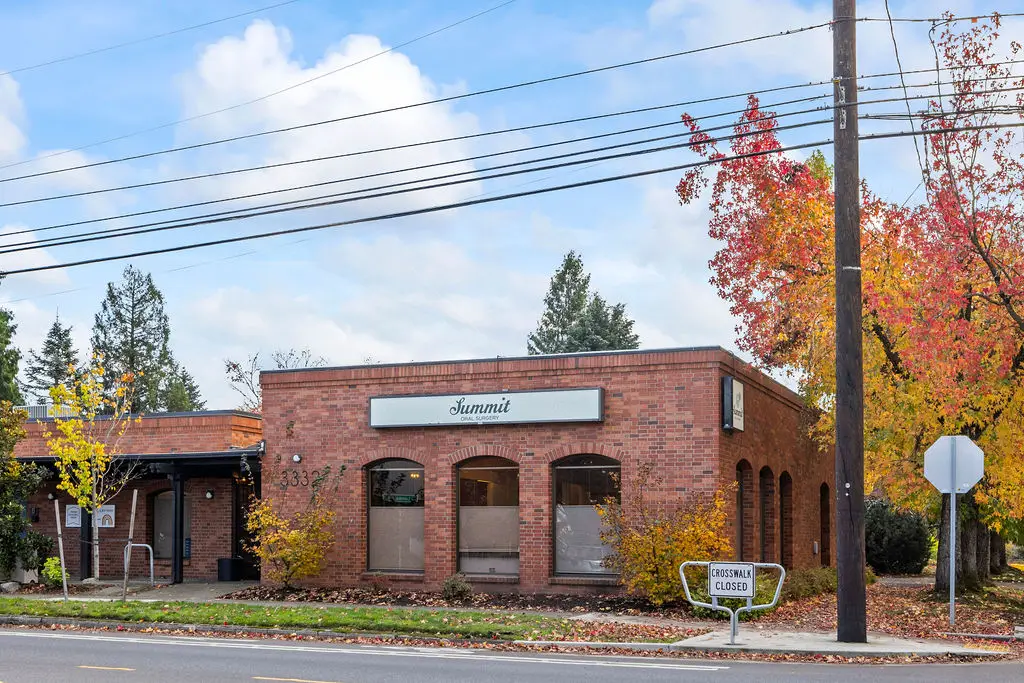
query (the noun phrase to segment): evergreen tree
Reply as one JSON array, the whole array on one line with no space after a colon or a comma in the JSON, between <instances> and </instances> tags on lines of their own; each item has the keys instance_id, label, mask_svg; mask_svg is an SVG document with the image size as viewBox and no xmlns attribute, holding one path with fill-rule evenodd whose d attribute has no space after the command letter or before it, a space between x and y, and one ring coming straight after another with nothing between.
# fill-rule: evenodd
<instances>
[{"instance_id":1,"label":"evergreen tree","mask_svg":"<svg viewBox=\"0 0 1024 683\"><path fill-rule=\"evenodd\" d=\"M22 354L12 343L17 327L13 322L13 315L7 309L0 309L0 400L8 401L14 404L21 404L23 400L17 383L18 365Z\"/></svg>"},{"instance_id":2,"label":"evergreen tree","mask_svg":"<svg viewBox=\"0 0 1024 683\"><path fill-rule=\"evenodd\" d=\"M205 401L202 400L198 386L192 375L180 365L176 365L166 377L162 388L161 401L162 408L169 412L186 412L202 410L205 406Z\"/></svg>"},{"instance_id":3,"label":"evergreen tree","mask_svg":"<svg viewBox=\"0 0 1024 683\"><path fill-rule=\"evenodd\" d=\"M595 293L592 297L582 317L570 331L568 351L595 351L629 349L639 348L639 338L632 330L634 322L625 315L625 305L620 303L610 307L601 296Z\"/></svg>"},{"instance_id":4,"label":"evergreen tree","mask_svg":"<svg viewBox=\"0 0 1024 683\"><path fill-rule=\"evenodd\" d=\"M25 372L27 380L23 385L40 404L48 404L50 399L49 392L51 387L69 383L74 376L68 366L78 367L78 355L73 346L71 333L73 327L60 324L58 315L51 327L38 354L33 350L29 351L29 362Z\"/></svg>"},{"instance_id":5,"label":"evergreen tree","mask_svg":"<svg viewBox=\"0 0 1024 683\"><path fill-rule=\"evenodd\" d=\"M129 373L135 376L135 393L129 410L134 413L167 410L167 402L173 393L176 407L202 404L194 379L177 365L169 348L170 326L164 307L164 298L153 282L150 274L144 274L132 266L125 268L121 284L109 283L106 296L95 318L92 336L93 351L102 355L107 374L111 379ZM173 385L180 382L181 386L174 389Z\"/></svg>"},{"instance_id":6,"label":"evergreen tree","mask_svg":"<svg viewBox=\"0 0 1024 683\"><path fill-rule=\"evenodd\" d=\"M545 309L536 331L528 337L528 354L559 353L628 349L639 348L639 338L633 331L634 321L626 316L625 305L621 303L611 306L598 294L589 292L590 275L584 272L582 260L574 251L570 251L553 277L545 301Z\"/></svg>"},{"instance_id":7,"label":"evergreen tree","mask_svg":"<svg viewBox=\"0 0 1024 683\"><path fill-rule=\"evenodd\" d=\"M568 352L569 348L570 331L583 316L588 304L590 275L584 272L582 260L574 251L569 251L565 256L561 265L552 278L548 292L544 299L545 309L534 333L530 334L527 348L530 355Z\"/></svg>"}]
</instances>

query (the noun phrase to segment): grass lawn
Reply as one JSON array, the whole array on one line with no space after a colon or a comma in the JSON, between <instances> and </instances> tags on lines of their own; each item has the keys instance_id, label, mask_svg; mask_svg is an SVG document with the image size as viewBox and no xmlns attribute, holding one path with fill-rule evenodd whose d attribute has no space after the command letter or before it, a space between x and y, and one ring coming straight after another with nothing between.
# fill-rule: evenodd
<instances>
[{"instance_id":1,"label":"grass lawn","mask_svg":"<svg viewBox=\"0 0 1024 683\"><path fill-rule=\"evenodd\" d=\"M694 634L683 629L656 626L644 627L622 624L598 624L538 615L497 612L410 609L379 607L342 607L326 606L270 607L235 604L74 601L67 602L31 599L0 598L0 614L91 619L106 619L124 622L152 622L189 625L230 625L257 628L314 629L356 633L373 633L510 640L613 640L624 638L634 641L671 642Z\"/></svg>"}]
</instances>

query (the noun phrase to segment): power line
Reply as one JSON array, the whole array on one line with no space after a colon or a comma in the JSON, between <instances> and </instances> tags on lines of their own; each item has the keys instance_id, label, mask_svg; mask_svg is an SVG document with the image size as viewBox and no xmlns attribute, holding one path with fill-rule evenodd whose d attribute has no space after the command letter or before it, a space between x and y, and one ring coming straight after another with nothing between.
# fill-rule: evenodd
<instances>
[{"instance_id":1,"label":"power line","mask_svg":"<svg viewBox=\"0 0 1024 683\"><path fill-rule=\"evenodd\" d=\"M709 160L621 174L532 190L464 201L361 218L232 237L109 256L103 256L71 262L17 269L5 271L2 275L14 275L60 269L176 252L285 235L414 216L548 193L597 185L669 172L701 167L720 163L833 144L831 138L817 142L786 146L773 149L723 157ZM934 131L903 131L859 136L860 140L868 141L922 135L950 134L959 132L1024 127L1024 122L965 126Z\"/></svg>"},{"instance_id":2,"label":"power line","mask_svg":"<svg viewBox=\"0 0 1024 683\"><path fill-rule=\"evenodd\" d=\"M84 57L111 51L138 44L206 27L239 18L293 4L300 0L288 0L241 13L197 24L112 45L66 56L31 65L24 66L1 72L0 76L10 75L38 69Z\"/></svg>"},{"instance_id":3,"label":"power line","mask_svg":"<svg viewBox=\"0 0 1024 683\"><path fill-rule=\"evenodd\" d=\"M701 143L687 142L547 165L515 171L507 171L486 176L450 180L456 177L481 172L487 172L581 155L672 138L689 137L693 133L687 132L647 140L576 152L545 158L511 163L488 168L407 181L304 200L274 203L263 206L224 212L172 221L164 221L161 227L135 226L110 229L34 242L26 242L15 248L0 249L3 254L90 242L249 219L275 214L328 207L342 204L484 181L584 164L589 164L691 147ZM776 132L830 123L830 119L819 120L775 127ZM761 134L761 130L719 137L719 140L731 140ZM334 196L346 198L292 206L287 206L302 201L312 201ZM391 189L434 180L442 181L430 185L401 189ZM709 131L731 127L735 124L705 129ZM361 193L385 190L371 195Z\"/></svg>"},{"instance_id":4,"label":"power line","mask_svg":"<svg viewBox=\"0 0 1024 683\"><path fill-rule=\"evenodd\" d=\"M66 268L175 252L265 238L379 221L415 216L518 198L589 186L709 165L726 161L815 147L831 143L826 140L719 159L622 174L557 186L464 201L374 216L302 227L285 229L251 235L239 236L117 255L99 257L72 262L3 271L4 276Z\"/></svg>"},{"instance_id":5,"label":"power line","mask_svg":"<svg viewBox=\"0 0 1024 683\"><path fill-rule=\"evenodd\" d=\"M344 153L308 159L303 159L182 177L84 191L59 195L53 195L4 203L0 203L0 208L24 205L163 185L180 182L297 165L332 160L361 155L375 151L390 151L393 147L380 150ZM681 125L681 119L672 121L632 128L621 131L600 134L530 146L509 151L490 153L385 172L329 181L321 184L331 184L364 179L397 172L420 170L437 166L477 160L494 156L568 144L663 127ZM779 103L772 106L779 106L822 99L829 95L823 94ZM713 118L743 113L744 108L708 115L701 119ZM480 135L476 134L447 139L451 141L467 140ZM400 148L422 145L426 143L413 143L397 147ZM312 184L297 189L308 189ZM807 110L806 114L816 110Z\"/></svg>"},{"instance_id":6,"label":"power line","mask_svg":"<svg viewBox=\"0 0 1024 683\"><path fill-rule=\"evenodd\" d=\"M256 166L132 184L34 198L0 203L0 208L29 205L39 203L164 185L174 183L270 169L337 159L371 153L367 151L360 151ZM499 152L404 169L409 171L460 162L466 162L510 152ZM862 102L867 105L908 100L913 100L930 99L932 95L927 94L910 97L881 99ZM622 133L633 132L677 124L678 121L631 129ZM745 110L740 109L701 117L705 119L741 113ZM820 99L825 96L815 96L781 103L777 106L799 102ZM363 179L381 174L371 174L337 181L329 181L325 184ZM582 141L615 135L621 133L610 133L581 138L577 141ZM572 141L562 141L535 146L539 148L567 144ZM447 139L447 141L466 140L483 134L476 134ZM428 143L413 143L407 146L417 146ZM526 151L531 148L525 148L517 151ZM297 189L308 189L308 185ZM921 87L931 87L930 83ZM391 147L379 151L395 149ZM1011 88L1003 91L1015 90Z\"/></svg>"},{"instance_id":7,"label":"power line","mask_svg":"<svg viewBox=\"0 0 1024 683\"><path fill-rule=\"evenodd\" d=\"M356 118L361 118L394 111L444 102L462 97L469 97L557 80L635 64L649 60L640 60L640 62L633 62L555 77L457 96L389 109L379 110L345 117L322 120L285 128L275 129L253 134L220 139L197 144L155 151L73 166L4 178L0 178L1 183L34 178L146 158L257 137L336 123ZM832 79L822 80L700 99L659 107L643 108L615 114L567 120L562 123L568 123L591 120L624 114L636 113L674 106L689 106L717 101L770 93L832 84ZM361 152L359 154L375 151L386 151L424 145L523 130L557 124L539 124L535 126L529 126L479 134L442 139ZM936 72L952 70L947 68L928 68L914 70L877 73L858 76L862 80ZM1023 59L986 63L991 66L1024 63ZM0 166L0 170L47 158L40 157L33 160L28 160ZM893 85L888 87L858 88L862 91L893 89ZM908 87L914 88L937 86L937 81ZM664 59L688 53L675 53L651 59ZM756 40L785 34L771 34L773 35L747 40ZM66 151L77 151L103 142ZM713 47L701 48L694 51L713 49ZM802 30L809 30L818 26L812 26ZM976 80L990 80L990 77Z\"/></svg>"},{"instance_id":8,"label":"power line","mask_svg":"<svg viewBox=\"0 0 1024 683\"><path fill-rule=\"evenodd\" d=\"M613 159L690 147L696 144L691 142L590 159L576 161L456 180L452 178L550 162L573 157L688 136L690 132L675 134L483 168L341 192L244 208L132 226L126 226L40 240L29 240L0 246L0 255L10 253L83 243L197 226L236 221L278 213L313 209L451 186L584 164L591 166ZM822 107L794 112L775 114L765 118L776 120L783 117L820 112ZM776 131L791 130L828 122L824 120L775 127ZM902 120L906 115L861 115L859 119L875 119L888 120L894 116ZM1014 113L1012 107L1000 112L987 108L963 113ZM734 123L701 129L703 133L732 128ZM719 137L716 141L742 138L759 132ZM399 169L394 171L372 174L377 176L403 172L413 169ZM415 187L410 185L442 181L434 184ZM444 165L452 161L427 166Z\"/></svg>"},{"instance_id":9,"label":"power line","mask_svg":"<svg viewBox=\"0 0 1024 683\"><path fill-rule=\"evenodd\" d=\"M455 95L325 120L302 124L177 147L61 169L53 172L64 172L166 154L196 149L323 125L412 109L430 105L450 102L527 87L555 82L659 61L792 35L829 26L831 21L818 24L722 43L610 65ZM89 144L65 152L78 151L124 138L129 135ZM34 159L3 165L0 169L8 168L35 161Z\"/></svg>"},{"instance_id":10,"label":"power line","mask_svg":"<svg viewBox=\"0 0 1024 683\"><path fill-rule=\"evenodd\" d=\"M888 21L897 67L900 72L900 81L904 91L904 95L908 96L907 89L898 47L897 39L895 33L893 18L889 6L889 0L884 0L884 5ZM924 159L922 159L920 146L916 137L912 139L923 178L927 172L927 167ZM912 114L909 101L907 96L906 106L908 115ZM914 130L913 118L910 118L911 129ZM927 156L927 147L924 154Z\"/></svg>"},{"instance_id":11,"label":"power line","mask_svg":"<svg viewBox=\"0 0 1024 683\"><path fill-rule=\"evenodd\" d=\"M259 97L219 109L192 116L85 145L52 153L39 157L2 165L0 169L12 167L52 158L152 132L165 129L170 127L243 107L262 101L312 82L366 62L445 31L487 14L515 2L517 0L509 0L495 6L373 54L367 57ZM78 166L50 172L62 172L68 170L74 170L84 166Z\"/></svg>"}]
</instances>

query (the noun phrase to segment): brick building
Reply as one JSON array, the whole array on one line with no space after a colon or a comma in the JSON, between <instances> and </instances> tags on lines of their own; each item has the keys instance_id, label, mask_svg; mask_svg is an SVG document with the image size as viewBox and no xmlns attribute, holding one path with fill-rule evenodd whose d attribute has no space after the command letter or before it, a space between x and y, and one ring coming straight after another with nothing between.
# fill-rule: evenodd
<instances>
[{"instance_id":1,"label":"brick building","mask_svg":"<svg viewBox=\"0 0 1024 683\"><path fill-rule=\"evenodd\" d=\"M834 475L831 455L819 452L806 436L808 414L797 395L718 347L274 371L262 373L264 431L263 494L294 510L309 500L309 484L327 466L345 469L335 501L338 518L338 543L325 572L314 581L327 586L389 581L432 589L458 570L481 590L563 591L615 585L615 577L607 574L594 504L612 495L628 500L639 468L649 462L660 480L650 495L670 505L693 493L710 492L738 481L729 521L738 560L780 561L790 567L829 565L834 554L830 520Z\"/></svg>"},{"instance_id":2,"label":"brick building","mask_svg":"<svg viewBox=\"0 0 1024 683\"><path fill-rule=\"evenodd\" d=\"M245 538L242 509L248 502L253 488L240 476L244 467L258 479L262 449L262 428L260 416L233 411L151 414L129 427L119 444L120 452L139 465L140 475L113 502L112 528L100 528L100 576L113 578L123 573L123 553L128 534L133 489L138 489L134 541L153 547L156 576L176 581L193 579L214 580L218 578L218 559L247 557L243 545ZM67 511L74 501L56 488L56 477L51 477L27 506L36 530L56 537L54 498L60 506L62 526L77 519ZM63 529L66 565L71 576L89 577L91 561L85 542L91 534L89 517L81 514L78 526ZM49 455L44 434L53 430L53 418L35 418L26 422L27 437L14 449L17 457L51 467L54 459ZM134 578L149 575L148 551L141 549L133 550L131 573ZM234 569L255 578L252 562L235 563Z\"/></svg>"}]
</instances>

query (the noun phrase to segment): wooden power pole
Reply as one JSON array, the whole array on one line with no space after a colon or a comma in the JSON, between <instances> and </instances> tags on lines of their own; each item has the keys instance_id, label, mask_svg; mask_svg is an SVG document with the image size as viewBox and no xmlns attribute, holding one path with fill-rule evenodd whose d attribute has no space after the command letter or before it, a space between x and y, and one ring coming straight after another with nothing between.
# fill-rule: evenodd
<instances>
[{"instance_id":1,"label":"wooden power pole","mask_svg":"<svg viewBox=\"0 0 1024 683\"><path fill-rule=\"evenodd\" d=\"M856 0L833 0L834 134L836 325L836 523L838 586L838 642L866 642L866 602L864 502L862 321L858 124L856 62Z\"/></svg>"}]
</instances>

